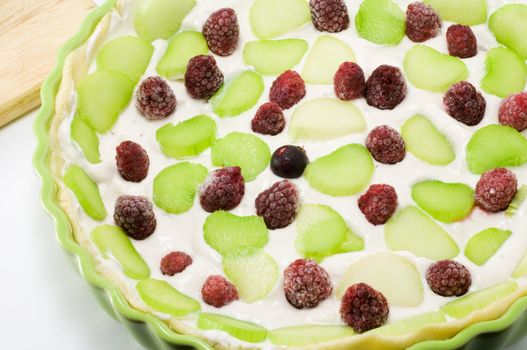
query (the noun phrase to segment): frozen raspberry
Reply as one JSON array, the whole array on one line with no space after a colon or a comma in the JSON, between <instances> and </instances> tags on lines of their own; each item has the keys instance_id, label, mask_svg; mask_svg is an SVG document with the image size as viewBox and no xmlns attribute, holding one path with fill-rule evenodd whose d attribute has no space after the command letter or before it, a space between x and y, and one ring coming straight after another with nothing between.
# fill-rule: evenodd
<instances>
[{"instance_id":1,"label":"frozen raspberry","mask_svg":"<svg viewBox=\"0 0 527 350\"><path fill-rule=\"evenodd\" d=\"M239 299L238 293L236 287L226 279L219 275L213 275L208 277L203 286L201 291L203 300L208 304L220 308L232 302Z\"/></svg>"},{"instance_id":2,"label":"frozen raspberry","mask_svg":"<svg viewBox=\"0 0 527 350\"><path fill-rule=\"evenodd\" d=\"M345 101L359 98L364 96L366 85L364 72L360 66L353 62L344 62L339 67L334 77L334 89L336 96L340 99Z\"/></svg>"},{"instance_id":3,"label":"frozen raspberry","mask_svg":"<svg viewBox=\"0 0 527 350\"><path fill-rule=\"evenodd\" d=\"M125 141L116 147L116 162L117 168L122 177L127 181L134 182L140 182L147 176L149 167L149 158L145 150L137 143L130 141Z\"/></svg>"},{"instance_id":4,"label":"frozen raspberry","mask_svg":"<svg viewBox=\"0 0 527 350\"><path fill-rule=\"evenodd\" d=\"M405 99L407 88L403 73L401 72L399 68L387 65L381 65L373 71L366 83L365 97L368 104L369 105L382 110L389 109L393 109Z\"/></svg>"},{"instance_id":5,"label":"frozen raspberry","mask_svg":"<svg viewBox=\"0 0 527 350\"><path fill-rule=\"evenodd\" d=\"M500 106L499 113L499 122L504 125L512 127L521 132L527 128L527 92L522 92L510 96L503 100Z\"/></svg>"},{"instance_id":6,"label":"frozen raspberry","mask_svg":"<svg viewBox=\"0 0 527 350\"><path fill-rule=\"evenodd\" d=\"M481 93L477 91L475 87L470 83L466 81L462 81L451 86L444 96L443 102L446 112L452 117L465 125L472 126L479 124L484 117L486 106L486 102Z\"/></svg>"},{"instance_id":7,"label":"frozen raspberry","mask_svg":"<svg viewBox=\"0 0 527 350\"><path fill-rule=\"evenodd\" d=\"M415 2L408 5L406 13L406 34L411 41L418 42L423 42L436 36L441 28L441 19L432 7L421 2Z\"/></svg>"},{"instance_id":8,"label":"frozen raspberry","mask_svg":"<svg viewBox=\"0 0 527 350\"><path fill-rule=\"evenodd\" d=\"M209 55L197 55L189 61L185 75L185 85L188 92L194 99L203 99L207 100L211 98L223 83L224 79L223 73L219 69L214 58Z\"/></svg>"},{"instance_id":9,"label":"frozen raspberry","mask_svg":"<svg viewBox=\"0 0 527 350\"><path fill-rule=\"evenodd\" d=\"M189 255L183 252L179 251L175 251L168 254L161 259L160 266L161 272L165 275L173 276L177 273L184 271L188 266L192 264L193 260Z\"/></svg>"},{"instance_id":10,"label":"frozen raspberry","mask_svg":"<svg viewBox=\"0 0 527 350\"><path fill-rule=\"evenodd\" d=\"M477 40L472 30L469 26L457 24L454 24L449 27L447 31L446 36L449 54L461 58L469 58L477 55Z\"/></svg>"},{"instance_id":11,"label":"frozen raspberry","mask_svg":"<svg viewBox=\"0 0 527 350\"><path fill-rule=\"evenodd\" d=\"M274 81L270 90L270 101L276 103L283 109L288 109L299 102L306 94L305 84L302 78L297 72L289 70L283 73Z\"/></svg>"},{"instance_id":12,"label":"frozen raspberry","mask_svg":"<svg viewBox=\"0 0 527 350\"><path fill-rule=\"evenodd\" d=\"M466 294L471 284L471 276L469 271L464 265L452 260L441 260L431 265L428 269L426 275L427 282L434 293L444 297L459 296Z\"/></svg>"},{"instance_id":13,"label":"frozen raspberry","mask_svg":"<svg viewBox=\"0 0 527 350\"><path fill-rule=\"evenodd\" d=\"M268 228L272 230L286 227L294 221L300 204L300 200L298 190L295 184L287 180L277 182L268 189L259 194L255 201L257 211L257 215L263 217Z\"/></svg>"},{"instance_id":14,"label":"frozen raspberry","mask_svg":"<svg viewBox=\"0 0 527 350\"><path fill-rule=\"evenodd\" d=\"M143 81L137 91L136 96L136 106L141 113L149 120L159 120L167 117L175 110L177 102L174 93L166 81L161 78L156 76L152 76Z\"/></svg>"},{"instance_id":15,"label":"frozen raspberry","mask_svg":"<svg viewBox=\"0 0 527 350\"><path fill-rule=\"evenodd\" d=\"M366 145L375 160L384 164L394 164L402 161L405 157L406 153L404 140L398 131L386 125L380 126L373 129L369 134L366 141Z\"/></svg>"},{"instance_id":16,"label":"frozen raspberry","mask_svg":"<svg viewBox=\"0 0 527 350\"><path fill-rule=\"evenodd\" d=\"M507 209L517 192L517 180L515 175L510 170L503 168L498 168L485 172L481 177L476 186L475 193L475 203L482 209L489 212L499 212Z\"/></svg>"},{"instance_id":17,"label":"frozen raspberry","mask_svg":"<svg viewBox=\"0 0 527 350\"><path fill-rule=\"evenodd\" d=\"M387 320L389 312L389 307L386 299L383 294L377 291L365 283L359 283L351 286L347 289L341 301L340 313L342 321L354 329L357 333L362 333L375 328L382 326Z\"/></svg>"},{"instance_id":18,"label":"frozen raspberry","mask_svg":"<svg viewBox=\"0 0 527 350\"><path fill-rule=\"evenodd\" d=\"M369 222L374 225L382 225L392 216L396 209L398 202L398 197L395 190L392 186L383 184L376 184L370 186L365 194L364 194L359 198L358 203L359 208Z\"/></svg>"},{"instance_id":19,"label":"frozen raspberry","mask_svg":"<svg viewBox=\"0 0 527 350\"><path fill-rule=\"evenodd\" d=\"M298 309L309 308L313 308L330 296L333 289L329 275L325 270L314 261L305 259L298 259L289 265L284 272L284 290L287 301L293 306Z\"/></svg>"},{"instance_id":20,"label":"frozen raspberry","mask_svg":"<svg viewBox=\"0 0 527 350\"><path fill-rule=\"evenodd\" d=\"M320 31L333 33L340 32L348 28L349 24L349 17L346 5L343 0L310 0L310 9L313 23L316 29Z\"/></svg>"},{"instance_id":21,"label":"frozen raspberry","mask_svg":"<svg viewBox=\"0 0 527 350\"><path fill-rule=\"evenodd\" d=\"M200 203L204 210L208 212L213 212L219 210L230 210L238 206L244 196L245 190L244 178L243 178L240 167L228 167L216 170L210 174L208 178L201 187L200 192Z\"/></svg>"},{"instance_id":22,"label":"frozen raspberry","mask_svg":"<svg viewBox=\"0 0 527 350\"><path fill-rule=\"evenodd\" d=\"M271 102L261 105L257 111L255 116L252 120L251 126L253 131L257 133L268 135L276 135L280 133L284 130L286 122L283 112L281 108L278 104Z\"/></svg>"},{"instance_id":23,"label":"frozen raspberry","mask_svg":"<svg viewBox=\"0 0 527 350\"><path fill-rule=\"evenodd\" d=\"M122 228L129 237L138 240L143 240L150 236L154 231L156 227L156 220L152 204L146 197L140 196L124 195L117 198L113 217L116 225Z\"/></svg>"},{"instance_id":24,"label":"frozen raspberry","mask_svg":"<svg viewBox=\"0 0 527 350\"><path fill-rule=\"evenodd\" d=\"M238 44L239 36L239 27L236 12L230 8L222 8L209 16L203 27L202 32L207 42L209 49L214 53L220 56L227 56L233 53Z\"/></svg>"}]
</instances>

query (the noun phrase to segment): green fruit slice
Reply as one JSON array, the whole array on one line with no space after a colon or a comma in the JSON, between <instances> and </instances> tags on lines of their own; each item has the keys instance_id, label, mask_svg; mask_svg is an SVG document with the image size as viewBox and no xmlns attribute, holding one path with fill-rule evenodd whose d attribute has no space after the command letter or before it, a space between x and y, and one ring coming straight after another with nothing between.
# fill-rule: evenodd
<instances>
[{"instance_id":1,"label":"green fruit slice","mask_svg":"<svg viewBox=\"0 0 527 350\"><path fill-rule=\"evenodd\" d=\"M207 55L209 51L207 43L202 33L194 31L185 31L177 34L171 39L164 54L157 65L157 73L161 76L171 80L182 79L186 71L189 60L194 57L200 55Z\"/></svg>"},{"instance_id":2,"label":"green fruit slice","mask_svg":"<svg viewBox=\"0 0 527 350\"><path fill-rule=\"evenodd\" d=\"M136 288L142 300L149 306L155 310L164 313L177 317L180 317L200 310L200 306L199 302L181 293L165 281L153 279L143 279L137 283Z\"/></svg>"},{"instance_id":3,"label":"green fruit slice","mask_svg":"<svg viewBox=\"0 0 527 350\"><path fill-rule=\"evenodd\" d=\"M382 45L396 45L405 37L405 15L394 1L388 0L364 0L361 5L359 10L355 18L355 23L359 36L374 43Z\"/></svg>"},{"instance_id":4,"label":"green fruit slice","mask_svg":"<svg viewBox=\"0 0 527 350\"><path fill-rule=\"evenodd\" d=\"M100 195L99 190L97 185L82 168L76 165L71 165L66 169L63 179L66 186L72 190L82 208L86 214L95 220L101 221L106 217L107 213L106 209Z\"/></svg>"},{"instance_id":5,"label":"green fruit slice","mask_svg":"<svg viewBox=\"0 0 527 350\"><path fill-rule=\"evenodd\" d=\"M466 79L469 72L467 67L463 61L456 57L445 54L425 45L416 45L406 53L403 64L405 73L410 82L418 88L435 92L444 92L453 84Z\"/></svg>"},{"instance_id":6,"label":"green fruit slice","mask_svg":"<svg viewBox=\"0 0 527 350\"><path fill-rule=\"evenodd\" d=\"M446 165L455 160L456 155L452 146L444 134L437 130L437 129L428 118L420 115L415 115L404 123L401 129L401 133L406 145L408 151L421 160L434 165Z\"/></svg>"},{"instance_id":7,"label":"green fruit slice","mask_svg":"<svg viewBox=\"0 0 527 350\"><path fill-rule=\"evenodd\" d=\"M338 138L356 132L363 132L366 128L366 123L362 113L352 102L347 102L332 98L319 98L302 104L295 109L291 118L288 131L290 137L295 140L309 140L320 141ZM322 124L320 119L323 114L324 121Z\"/></svg>"},{"instance_id":8,"label":"green fruit slice","mask_svg":"<svg viewBox=\"0 0 527 350\"><path fill-rule=\"evenodd\" d=\"M232 252L224 257L223 262L223 268L227 277L236 287L240 296L245 302L250 303L263 299L272 291L278 279L279 269L278 265L274 259L259 248L249 247Z\"/></svg>"},{"instance_id":9,"label":"green fruit slice","mask_svg":"<svg viewBox=\"0 0 527 350\"><path fill-rule=\"evenodd\" d=\"M424 0L425 3L432 6L437 11L441 18L443 20L471 26L485 23L487 19L487 0L465 0L461 1L457 0Z\"/></svg>"},{"instance_id":10,"label":"green fruit slice","mask_svg":"<svg viewBox=\"0 0 527 350\"><path fill-rule=\"evenodd\" d=\"M260 216L249 216L243 217L232 214L228 212L218 211L209 215L206 220L203 228L204 234L204 238L208 245L223 255L230 253L244 247L251 247L262 248L268 243L268 230L264 221Z\"/></svg>"},{"instance_id":11,"label":"green fruit slice","mask_svg":"<svg viewBox=\"0 0 527 350\"><path fill-rule=\"evenodd\" d=\"M257 72L265 76L276 76L296 66L304 56L308 49L308 44L305 40L299 39L285 39L283 40L269 40L251 41L246 44L244 49L243 56L245 64L253 66Z\"/></svg>"},{"instance_id":12,"label":"green fruit slice","mask_svg":"<svg viewBox=\"0 0 527 350\"><path fill-rule=\"evenodd\" d=\"M200 313L198 317L197 324L198 329L205 330L218 330L223 331L238 339L252 343L258 343L264 341L267 337L267 330L264 328L256 324L217 314L207 313Z\"/></svg>"},{"instance_id":13,"label":"green fruit slice","mask_svg":"<svg viewBox=\"0 0 527 350\"><path fill-rule=\"evenodd\" d=\"M198 188L205 180L208 174L208 169L201 165L188 162L182 162L164 169L155 177L153 185L153 199L156 205L168 213L178 214L183 213L191 209L193 205L195 196Z\"/></svg>"},{"instance_id":14,"label":"green fruit slice","mask_svg":"<svg viewBox=\"0 0 527 350\"><path fill-rule=\"evenodd\" d=\"M311 187L325 194L333 196L349 196L361 192L369 183L373 175L374 167L373 161L370 153L364 146L356 144L351 144L341 147L330 154L320 158L310 163L307 167L305 173L305 177Z\"/></svg>"},{"instance_id":15,"label":"green fruit slice","mask_svg":"<svg viewBox=\"0 0 527 350\"><path fill-rule=\"evenodd\" d=\"M527 43L525 40L525 34L527 31L527 5L523 4L509 4L502 7L492 14L489 21L489 25L490 29L494 34L498 42L506 46L514 51L525 60L527 57Z\"/></svg>"},{"instance_id":16,"label":"green fruit slice","mask_svg":"<svg viewBox=\"0 0 527 350\"><path fill-rule=\"evenodd\" d=\"M501 47L490 49L485 60L487 73L481 81L481 88L486 92L504 98L517 92L523 91L527 80L527 66L524 60L517 55L514 51Z\"/></svg>"},{"instance_id":17,"label":"green fruit slice","mask_svg":"<svg viewBox=\"0 0 527 350\"><path fill-rule=\"evenodd\" d=\"M210 147L215 140L217 127L215 121L211 118L205 115L199 115L174 125L169 123L158 129L156 133L156 138L164 154L177 159L183 159L196 156L200 154L206 149Z\"/></svg>"},{"instance_id":18,"label":"green fruit slice","mask_svg":"<svg viewBox=\"0 0 527 350\"><path fill-rule=\"evenodd\" d=\"M108 258L110 254L118 261L125 274L129 277L135 279L142 279L150 277L150 269L139 253L137 252L128 236L124 233L122 229L116 226L110 225L102 225L94 229L91 233L91 239L102 253L104 258Z\"/></svg>"},{"instance_id":19,"label":"green fruit slice","mask_svg":"<svg viewBox=\"0 0 527 350\"><path fill-rule=\"evenodd\" d=\"M486 263L499 249L510 236L512 232L508 230L503 230L496 228L488 228L474 235L468 242L465 248L465 254L467 258L477 265L480 266Z\"/></svg>"},{"instance_id":20,"label":"green fruit slice","mask_svg":"<svg viewBox=\"0 0 527 350\"><path fill-rule=\"evenodd\" d=\"M458 319L464 318L474 311L482 310L490 305L494 302L512 293L518 289L518 284L513 281L507 281L482 290L470 293L443 306L440 310L448 316Z\"/></svg>"},{"instance_id":21,"label":"green fruit slice","mask_svg":"<svg viewBox=\"0 0 527 350\"><path fill-rule=\"evenodd\" d=\"M500 167L510 167L519 166L527 162L527 141L524 136L515 129L504 125L489 125L477 130L473 135L467 146L466 155L468 166L470 171L476 174L481 174L489 170Z\"/></svg>"},{"instance_id":22,"label":"green fruit slice","mask_svg":"<svg viewBox=\"0 0 527 350\"><path fill-rule=\"evenodd\" d=\"M343 62L350 61L355 62L355 55L353 51L346 43L335 37L330 35L323 35L318 37L308 54L302 72L302 76L306 83L319 84L333 84L334 80L334 76L339 67Z\"/></svg>"},{"instance_id":23,"label":"green fruit slice","mask_svg":"<svg viewBox=\"0 0 527 350\"><path fill-rule=\"evenodd\" d=\"M297 29L311 21L311 16L308 3L304 0L290 0L286 1L280 0L255 0L250 8L249 19L253 33L257 37L261 39L271 39L282 35Z\"/></svg>"},{"instance_id":24,"label":"green fruit slice","mask_svg":"<svg viewBox=\"0 0 527 350\"><path fill-rule=\"evenodd\" d=\"M373 334L377 334L385 336L393 337L409 333L427 326L447 322L446 318L444 314L440 312L432 312L420 315L392 323L372 330L367 333Z\"/></svg>"},{"instance_id":25,"label":"green fruit slice","mask_svg":"<svg viewBox=\"0 0 527 350\"><path fill-rule=\"evenodd\" d=\"M213 165L221 167L239 166L242 170L242 174L246 182L252 181L262 172L268 167L271 157L271 153L267 144L255 135L238 132L233 132L216 141L213 145L211 151L211 156Z\"/></svg>"},{"instance_id":26,"label":"green fruit slice","mask_svg":"<svg viewBox=\"0 0 527 350\"><path fill-rule=\"evenodd\" d=\"M86 159L92 164L96 164L101 162L100 158L99 147L99 139L97 135L93 129L81 118L75 117L72 122L71 127L71 138L78 144L82 151Z\"/></svg>"},{"instance_id":27,"label":"green fruit slice","mask_svg":"<svg viewBox=\"0 0 527 350\"><path fill-rule=\"evenodd\" d=\"M459 183L447 183L435 180L418 182L412 188L412 197L419 207L424 210L434 218L440 221L448 223L458 221L467 217L470 213L474 205L474 191L470 186Z\"/></svg>"},{"instance_id":28,"label":"green fruit slice","mask_svg":"<svg viewBox=\"0 0 527 350\"><path fill-rule=\"evenodd\" d=\"M522 185L518 190L518 191L513 200L510 204L505 213L506 216L511 217L515 215L518 209L523 203L527 197L527 185Z\"/></svg>"},{"instance_id":29,"label":"green fruit slice","mask_svg":"<svg viewBox=\"0 0 527 350\"><path fill-rule=\"evenodd\" d=\"M271 343L275 345L294 346L311 346L315 344L326 342L354 335L353 329L349 327L338 325L311 325L309 326L297 326L274 329L269 331L268 336Z\"/></svg>"},{"instance_id":30,"label":"green fruit slice","mask_svg":"<svg viewBox=\"0 0 527 350\"><path fill-rule=\"evenodd\" d=\"M210 100L211 105L214 112L221 117L236 116L252 108L258 101L264 90L264 85L263 78L258 74L251 71L246 71L226 82Z\"/></svg>"},{"instance_id":31,"label":"green fruit slice","mask_svg":"<svg viewBox=\"0 0 527 350\"><path fill-rule=\"evenodd\" d=\"M459 253L459 249L456 243L445 230L416 207L408 206L397 213L386 223L384 231L386 244L393 251L399 251L406 250L411 252L420 257L424 257L433 260L450 259L456 257Z\"/></svg>"}]
</instances>

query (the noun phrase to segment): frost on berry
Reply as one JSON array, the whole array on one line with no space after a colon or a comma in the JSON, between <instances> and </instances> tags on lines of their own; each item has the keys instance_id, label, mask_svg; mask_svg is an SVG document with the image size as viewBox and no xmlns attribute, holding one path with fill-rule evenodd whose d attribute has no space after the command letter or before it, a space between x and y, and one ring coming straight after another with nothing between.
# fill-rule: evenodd
<instances>
[{"instance_id":1,"label":"frost on berry","mask_svg":"<svg viewBox=\"0 0 527 350\"><path fill-rule=\"evenodd\" d=\"M364 72L360 66L353 62L344 62L339 67L334 77L334 90L337 97L342 100L346 101L359 98L364 96L366 85Z\"/></svg>"},{"instance_id":2,"label":"frost on berry","mask_svg":"<svg viewBox=\"0 0 527 350\"><path fill-rule=\"evenodd\" d=\"M432 7L421 2L415 2L408 5L406 13L406 34L411 41L418 42L423 42L436 36L441 28L441 20L438 15Z\"/></svg>"},{"instance_id":3,"label":"frost on berry","mask_svg":"<svg viewBox=\"0 0 527 350\"><path fill-rule=\"evenodd\" d=\"M153 76L144 80L139 87L136 94L136 107L148 120L159 120L167 117L175 110L177 101L174 93L166 81L159 77Z\"/></svg>"},{"instance_id":4,"label":"frost on berry","mask_svg":"<svg viewBox=\"0 0 527 350\"><path fill-rule=\"evenodd\" d=\"M446 111L451 117L468 126L474 126L480 123L484 116L486 108L486 102L481 93L477 91L475 87L470 83L466 81L462 81L451 86L451 87L446 93L443 98L443 103Z\"/></svg>"},{"instance_id":5,"label":"frost on berry","mask_svg":"<svg viewBox=\"0 0 527 350\"><path fill-rule=\"evenodd\" d=\"M297 72L289 70L281 74L273 83L270 90L270 101L276 103L283 109L289 109L300 101L306 94L305 84L301 76Z\"/></svg>"},{"instance_id":6,"label":"frost on berry","mask_svg":"<svg viewBox=\"0 0 527 350\"><path fill-rule=\"evenodd\" d=\"M348 28L350 22L347 8L344 0L310 0L310 9L313 23L316 29L320 31L333 33L340 32Z\"/></svg>"},{"instance_id":7,"label":"frost on berry","mask_svg":"<svg viewBox=\"0 0 527 350\"><path fill-rule=\"evenodd\" d=\"M518 185L516 177L511 171L505 168L498 168L488 171L482 175L476 186L475 193L475 203L482 209L489 212L497 212L506 210L516 194Z\"/></svg>"},{"instance_id":8,"label":"frost on berry","mask_svg":"<svg viewBox=\"0 0 527 350\"><path fill-rule=\"evenodd\" d=\"M403 101L406 95L407 88L404 76L400 69L396 67L387 65L381 65L373 71L371 75L366 82L366 88L365 95L368 105L383 110L387 109L392 110Z\"/></svg>"},{"instance_id":9,"label":"frost on berry","mask_svg":"<svg viewBox=\"0 0 527 350\"><path fill-rule=\"evenodd\" d=\"M370 186L365 194L364 194L359 198L358 203L359 208L369 222L375 225L382 225L391 217L397 208L398 198L395 190L392 186L383 184L376 184Z\"/></svg>"},{"instance_id":10,"label":"frost on berry","mask_svg":"<svg viewBox=\"0 0 527 350\"><path fill-rule=\"evenodd\" d=\"M264 220L268 228L272 230L286 227L292 223L295 220L300 204L299 192L295 184L287 180L277 182L268 189L259 194L255 201L255 205L257 210L257 215L263 217Z\"/></svg>"},{"instance_id":11,"label":"frost on berry","mask_svg":"<svg viewBox=\"0 0 527 350\"><path fill-rule=\"evenodd\" d=\"M124 195L117 198L113 217L116 225L122 228L129 237L138 240L143 240L150 236L154 231L156 227L156 220L152 204L146 197L140 196Z\"/></svg>"},{"instance_id":12,"label":"frost on berry","mask_svg":"<svg viewBox=\"0 0 527 350\"><path fill-rule=\"evenodd\" d=\"M441 260L431 265L428 269L426 275L427 282L434 293L444 297L459 296L466 294L471 284L471 276L469 271L464 265L452 260Z\"/></svg>"},{"instance_id":13,"label":"frost on berry","mask_svg":"<svg viewBox=\"0 0 527 350\"><path fill-rule=\"evenodd\" d=\"M148 176L149 162L149 158L145 150L138 144L132 141L125 141L116 147L116 162L117 168L120 174L126 181L135 182L140 182Z\"/></svg>"},{"instance_id":14,"label":"frost on berry","mask_svg":"<svg viewBox=\"0 0 527 350\"><path fill-rule=\"evenodd\" d=\"M213 171L200 188L200 203L204 210L208 212L213 212L219 210L225 210L225 211L233 209L239 205L245 193L245 182L239 167L227 167Z\"/></svg>"},{"instance_id":15,"label":"frost on berry","mask_svg":"<svg viewBox=\"0 0 527 350\"><path fill-rule=\"evenodd\" d=\"M238 44L239 36L239 27L236 12L230 8L222 8L209 16L203 27L202 32L207 42L209 49L214 53L220 56L227 56L233 53Z\"/></svg>"},{"instance_id":16,"label":"frost on berry","mask_svg":"<svg viewBox=\"0 0 527 350\"><path fill-rule=\"evenodd\" d=\"M232 302L239 299L239 295L235 286L222 276L218 275L213 275L208 277L203 286L201 291L204 302L215 307L220 308L231 303Z\"/></svg>"},{"instance_id":17,"label":"frost on berry","mask_svg":"<svg viewBox=\"0 0 527 350\"><path fill-rule=\"evenodd\" d=\"M211 55L199 55L194 57L189 61L185 75L185 86L189 94L194 98L207 100L211 98L221 86L223 84L224 78L223 74L219 69L215 60Z\"/></svg>"},{"instance_id":18,"label":"frost on berry","mask_svg":"<svg viewBox=\"0 0 527 350\"><path fill-rule=\"evenodd\" d=\"M457 24L453 24L448 28L446 36L449 54L461 58L469 58L477 55L477 40L472 30L469 26Z\"/></svg>"},{"instance_id":19,"label":"frost on berry","mask_svg":"<svg viewBox=\"0 0 527 350\"><path fill-rule=\"evenodd\" d=\"M284 271L284 291L287 301L293 306L298 309L307 308L314 308L321 302L329 297L333 289L329 275L325 270L314 261L305 259L298 259L289 265Z\"/></svg>"},{"instance_id":20,"label":"frost on berry","mask_svg":"<svg viewBox=\"0 0 527 350\"><path fill-rule=\"evenodd\" d=\"M280 133L284 130L286 122L283 112L281 108L278 104L271 102L264 104L260 106L251 122L251 127L254 132L266 135L270 135L274 136Z\"/></svg>"},{"instance_id":21,"label":"frost on berry","mask_svg":"<svg viewBox=\"0 0 527 350\"><path fill-rule=\"evenodd\" d=\"M499 111L499 122L504 125L509 126L514 128L520 132L527 129L527 92L521 92L510 96L503 100L500 106Z\"/></svg>"},{"instance_id":22,"label":"frost on berry","mask_svg":"<svg viewBox=\"0 0 527 350\"><path fill-rule=\"evenodd\" d=\"M389 312L389 307L386 299L381 293L364 283L359 283L349 287L346 291L341 301L340 316L344 323L353 328L356 333L363 333L369 330L382 326L387 320Z\"/></svg>"},{"instance_id":23,"label":"frost on berry","mask_svg":"<svg viewBox=\"0 0 527 350\"><path fill-rule=\"evenodd\" d=\"M366 141L366 145L375 160L384 164L395 164L402 161L405 157L406 153L406 149L404 141L402 137L398 131L386 125L380 126L373 129L369 134Z\"/></svg>"},{"instance_id":24,"label":"frost on berry","mask_svg":"<svg viewBox=\"0 0 527 350\"><path fill-rule=\"evenodd\" d=\"M172 276L185 270L188 266L192 264L193 260L189 255L183 252L179 251L175 251L170 253L163 257L160 263L160 269L162 274Z\"/></svg>"}]
</instances>

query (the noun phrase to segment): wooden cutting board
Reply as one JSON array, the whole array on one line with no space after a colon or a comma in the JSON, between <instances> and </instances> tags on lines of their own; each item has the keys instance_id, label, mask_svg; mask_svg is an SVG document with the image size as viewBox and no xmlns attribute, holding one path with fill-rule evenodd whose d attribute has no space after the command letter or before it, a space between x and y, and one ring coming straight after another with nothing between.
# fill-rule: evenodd
<instances>
[{"instance_id":1,"label":"wooden cutting board","mask_svg":"<svg viewBox=\"0 0 527 350\"><path fill-rule=\"evenodd\" d=\"M95 6L91 0L0 0L0 127L40 105L40 86L55 64L58 49L79 29L81 22L88 12Z\"/></svg>"}]
</instances>

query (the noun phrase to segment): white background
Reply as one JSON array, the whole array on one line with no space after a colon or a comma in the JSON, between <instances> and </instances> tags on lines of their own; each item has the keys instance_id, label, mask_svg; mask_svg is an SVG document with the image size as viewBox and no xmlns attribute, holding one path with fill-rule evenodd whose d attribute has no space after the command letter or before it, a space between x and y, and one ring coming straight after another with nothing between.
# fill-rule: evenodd
<instances>
[{"instance_id":1,"label":"white background","mask_svg":"<svg viewBox=\"0 0 527 350\"><path fill-rule=\"evenodd\" d=\"M36 142L32 130L35 111L13 123L0 129L0 349L5 350L108 350L140 350L141 348L120 324L110 318L98 304L85 283L74 270L55 239L54 224L41 207L39 198L40 184L32 168L31 159ZM527 337L521 342L506 350L518 350L527 349Z\"/></svg>"}]
</instances>

